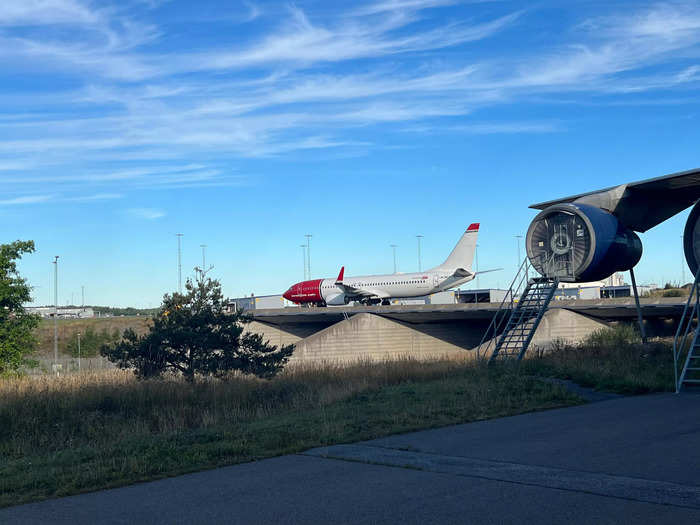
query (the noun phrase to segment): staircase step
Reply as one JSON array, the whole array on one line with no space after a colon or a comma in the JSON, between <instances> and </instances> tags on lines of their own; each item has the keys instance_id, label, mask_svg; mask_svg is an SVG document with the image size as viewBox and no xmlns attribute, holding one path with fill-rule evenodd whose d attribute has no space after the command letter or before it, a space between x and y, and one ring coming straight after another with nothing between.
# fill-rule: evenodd
<instances>
[{"instance_id":1,"label":"staircase step","mask_svg":"<svg viewBox=\"0 0 700 525\"><path fill-rule=\"evenodd\" d=\"M700 379L685 379L681 382L684 383L700 383Z\"/></svg>"}]
</instances>

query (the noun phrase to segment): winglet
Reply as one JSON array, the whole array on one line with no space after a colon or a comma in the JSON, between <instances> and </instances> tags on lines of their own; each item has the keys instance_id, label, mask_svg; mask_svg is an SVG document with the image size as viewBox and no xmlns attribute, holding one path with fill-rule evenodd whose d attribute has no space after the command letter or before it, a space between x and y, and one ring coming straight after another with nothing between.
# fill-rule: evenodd
<instances>
[{"instance_id":1,"label":"winglet","mask_svg":"<svg viewBox=\"0 0 700 525\"><path fill-rule=\"evenodd\" d=\"M467 231L478 231L479 229L480 223L472 223L467 229Z\"/></svg>"},{"instance_id":2,"label":"winglet","mask_svg":"<svg viewBox=\"0 0 700 525\"><path fill-rule=\"evenodd\" d=\"M344 265L341 269L339 274L336 280L336 283L342 282L344 275Z\"/></svg>"}]
</instances>

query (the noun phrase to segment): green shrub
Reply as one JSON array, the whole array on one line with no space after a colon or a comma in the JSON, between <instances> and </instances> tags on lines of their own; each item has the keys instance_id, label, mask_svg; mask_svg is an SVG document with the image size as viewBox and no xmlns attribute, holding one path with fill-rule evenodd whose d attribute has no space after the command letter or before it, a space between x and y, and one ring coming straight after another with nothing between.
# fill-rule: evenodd
<instances>
[{"instance_id":1,"label":"green shrub","mask_svg":"<svg viewBox=\"0 0 700 525\"><path fill-rule=\"evenodd\" d=\"M678 289L668 289L663 292L662 296L665 297L681 297L688 294L685 294L682 290Z\"/></svg>"},{"instance_id":2,"label":"green shrub","mask_svg":"<svg viewBox=\"0 0 700 525\"><path fill-rule=\"evenodd\" d=\"M598 330L576 345L560 343L549 351L531 355L523 364L526 371L537 375L558 377L564 379L570 379L583 386L625 394L639 394L649 392L673 390L673 369L672 344L670 340L656 339L642 345L638 332L633 325L621 324L615 327Z\"/></svg>"}]
</instances>

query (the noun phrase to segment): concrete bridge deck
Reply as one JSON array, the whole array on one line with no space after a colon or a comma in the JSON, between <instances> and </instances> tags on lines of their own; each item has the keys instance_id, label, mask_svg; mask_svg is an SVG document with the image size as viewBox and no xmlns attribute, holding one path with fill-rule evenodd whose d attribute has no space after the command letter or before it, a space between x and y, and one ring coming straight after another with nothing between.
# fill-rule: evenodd
<instances>
[{"instance_id":1,"label":"concrete bridge deck","mask_svg":"<svg viewBox=\"0 0 700 525\"><path fill-rule=\"evenodd\" d=\"M255 320L266 323L280 325L287 324L316 323L331 324L342 321L348 315L367 313L407 323L419 323L442 322L471 320L490 321L499 307L499 303L473 303L469 304L368 306L325 307L321 308L313 307L309 308L293 307L277 309L252 310L248 312ZM615 299L585 300L557 300L550 303L549 310L563 309L606 321L635 319L637 314L633 297ZM669 298L639 299L645 319L660 318L675 318L680 316L685 305L685 298Z\"/></svg>"},{"instance_id":2,"label":"concrete bridge deck","mask_svg":"<svg viewBox=\"0 0 700 525\"><path fill-rule=\"evenodd\" d=\"M422 359L449 356L465 356L465 350L473 350L478 346L489 324L499 307L496 303L420 305L269 309L249 311L254 321L247 326L250 331L258 333L275 345L296 344L292 360L308 362L328 361L377 360L406 356ZM544 349L559 341L574 343L582 340L594 331L608 326L609 321L636 322L637 314L633 299L553 301L533 337L532 344ZM675 298L643 299L642 306L648 333L652 335L671 335L686 303Z\"/></svg>"}]
</instances>

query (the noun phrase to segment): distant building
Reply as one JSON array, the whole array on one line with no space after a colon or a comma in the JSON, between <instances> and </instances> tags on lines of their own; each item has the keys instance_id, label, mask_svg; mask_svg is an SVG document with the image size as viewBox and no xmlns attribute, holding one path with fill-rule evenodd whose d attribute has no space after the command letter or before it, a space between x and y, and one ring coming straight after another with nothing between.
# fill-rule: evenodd
<instances>
[{"instance_id":1,"label":"distant building","mask_svg":"<svg viewBox=\"0 0 700 525\"><path fill-rule=\"evenodd\" d=\"M597 287L601 288L608 287L613 287L626 286L623 273L617 272L604 280L584 283L559 283L559 289L570 288L584 288Z\"/></svg>"},{"instance_id":2,"label":"distant building","mask_svg":"<svg viewBox=\"0 0 700 525\"><path fill-rule=\"evenodd\" d=\"M67 319L90 318L96 317L93 308L73 308L59 307L57 310L57 317L60 319ZM44 306L42 307L30 307L26 308L27 312L39 315L43 318L53 318L55 310L53 306Z\"/></svg>"}]
</instances>

